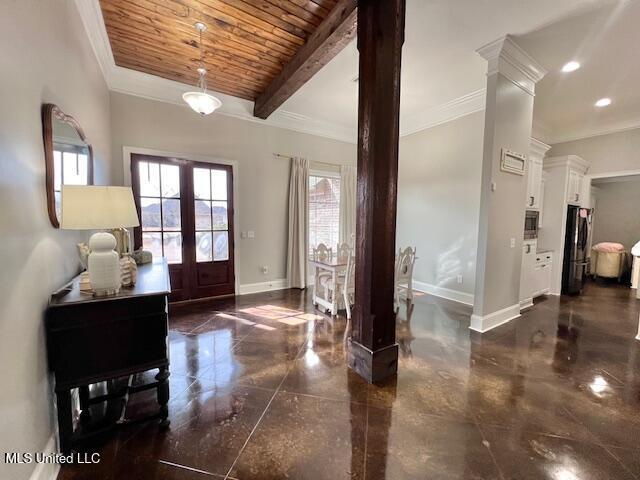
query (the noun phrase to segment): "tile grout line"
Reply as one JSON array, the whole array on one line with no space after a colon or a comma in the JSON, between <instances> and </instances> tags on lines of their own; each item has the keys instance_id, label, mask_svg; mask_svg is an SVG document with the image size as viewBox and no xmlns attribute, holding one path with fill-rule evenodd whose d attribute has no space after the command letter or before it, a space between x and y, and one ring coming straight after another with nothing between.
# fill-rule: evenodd
<instances>
[{"instance_id":1,"label":"tile grout line","mask_svg":"<svg viewBox=\"0 0 640 480\"><path fill-rule=\"evenodd\" d=\"M291 364L282 378L262 413L245 441L234 461L230 467L225 477L225 480L233 478L231 475L232 471L250 440L266 414L275 397L281 389L282 385L292 369L300 354L308 342L308 337L302 344L299 349Z\"/></svg>"},{"instance_id":2,"label":"tile grout line","mask_svg":"<svg viewBox=\"0 0 640 480\"><path fill-rule=\"evenodd\" d=\"M481 436L483 443L487 449L489 453L501 479L506 479L503 472L495 457L491 448L491 443L487 440L483 430L482 429L479 421L475 413L472 412L473 420L476 427ZM486 446L484 443L486 441Z\"/></svg>"},{"instance_id":3,"label":"tile grout line","mask_svg":"<svg viewBox=\"0 0 640 480\"><path fill-rule=\"evenodd\" d=\"M610 449L612 446L600 441L600 437L599 437L594 433L587 426L582 424L578 419L570 410L563 406L563 410L577 423L585 427L588 433L594 440L593 444L605 450L609 456L613 458L618 464L634 478L639 479L640 477L630 470Z\"/></svg>"}]
</instances>

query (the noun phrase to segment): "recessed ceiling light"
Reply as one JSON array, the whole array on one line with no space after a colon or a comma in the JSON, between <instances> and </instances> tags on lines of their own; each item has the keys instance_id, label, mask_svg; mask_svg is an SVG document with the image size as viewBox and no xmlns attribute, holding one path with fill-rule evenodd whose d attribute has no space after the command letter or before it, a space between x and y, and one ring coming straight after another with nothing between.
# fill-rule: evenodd
<instances>
[{"instance_id":1,"label":"recessed ceiling light","mask_svg":"<svg viewBox=\"0 0 640 480\"><path fill-rule=\"evenodd\" d=\"M579 62L575 61L571 61L567 63L562 67L562 71L566 73L572 72L578 70L581 66Z\"/></svg>"},{"instance_id":2,"label":"recessed ceiling light","mask_svg":"<svg viewBox=\"0 0 640 480\"><path fill-rule=\"evenodd\" d=\"M605 107L610 105L611 103L611 99L609 98L600 98L595 104L596 107Z\"/></svg>"}]
</instances>

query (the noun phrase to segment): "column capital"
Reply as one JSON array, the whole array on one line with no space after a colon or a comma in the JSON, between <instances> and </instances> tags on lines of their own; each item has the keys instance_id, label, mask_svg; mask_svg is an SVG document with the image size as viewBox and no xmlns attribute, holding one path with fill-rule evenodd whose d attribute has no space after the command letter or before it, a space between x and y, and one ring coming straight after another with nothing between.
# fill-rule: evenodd
<instances>
[{"instance_id":1,"label":"column capital","mask_svg":"<svg viewBox=\"0 0 640 480\"><path fill-rule=\"evenodd\" d=\"M546 75L547 71L531 56L518 45L510 35L506 35L478 49L477 53L488 61L487 77L499 73L526 92L533 96L535 95L535 85Z\"/></svg>"}]
</instances>

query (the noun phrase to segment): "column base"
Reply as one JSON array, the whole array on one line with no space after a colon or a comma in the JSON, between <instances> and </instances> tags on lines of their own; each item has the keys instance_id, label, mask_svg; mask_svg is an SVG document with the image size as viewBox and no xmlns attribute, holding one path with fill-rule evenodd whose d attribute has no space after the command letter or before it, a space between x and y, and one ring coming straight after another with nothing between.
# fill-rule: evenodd
<instances>
[{"instance_id":1,"label":"column base","mask_svg":"<svg viewBox=\"0 0 640 480\"><path fill-rule=\"evenodd\" d=\"M385 379L396 374L398 365L398 343L394 344L375 351L370 350L356 341L349 340L348 346L347 359L348 366L357 373L369 383L374 383Z\"/></svg>"}]
</instances>

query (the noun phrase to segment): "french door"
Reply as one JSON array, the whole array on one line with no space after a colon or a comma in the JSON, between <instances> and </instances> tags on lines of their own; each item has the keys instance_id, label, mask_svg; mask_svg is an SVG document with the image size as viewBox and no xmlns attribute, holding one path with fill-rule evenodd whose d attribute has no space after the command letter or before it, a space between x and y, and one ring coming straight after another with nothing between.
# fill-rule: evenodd
<instances>
[{"instance_id":1,"label":"french door","mask_svg":"<svg viewBox=\"0 0 640 480\"><path fill-rule=\"evenodd\" d=\"M133 189L141 225L134 232L135 247L151 251L155 257L163 256L168 260L172 288L171 301L178 301L233 294L235 289L233 245L233 182L231 166L189 161L182 159L133 154L131 164Z\"/></svg>"}]
</instances>

